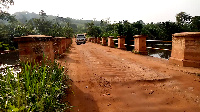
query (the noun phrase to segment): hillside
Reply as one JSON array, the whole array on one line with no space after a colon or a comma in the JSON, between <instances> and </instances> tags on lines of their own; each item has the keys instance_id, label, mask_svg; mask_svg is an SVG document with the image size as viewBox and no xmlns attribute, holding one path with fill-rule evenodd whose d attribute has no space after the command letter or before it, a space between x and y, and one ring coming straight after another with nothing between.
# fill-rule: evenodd
<instances>
[{"instance_id":1,"label":"hillside","mask_svg":"<svg viewBox=\"0 0 200 112\"><path fill-rule=\"evenodd\" d=\"M75 19L68 17L60 17L51 15L47 15L46 18L49 21L57 22L61 24L68 22L73 29L74 32L81 33L86 31L86 26L84 25L93 21L96 26L99 26L100 25L100 21L87 20ZM26 23L33 18L38 18L42 17L40 15L33 12L31 13L27 11L22 11L24 12L17 12L12 15L15 16L16 19L23 24L27 24Z\"/></svg>"},{"instance_id":2,"label":"hillside","mask_svg":"<svg viewBox=\"0 0 200 112\"><path fill-rule=\"evenodd\" d=\"M77 26L82 25L84 25L85 23L89 23L94 20L87 20L75 19L68 17L60 17L51 15L47 15L47 20L53 21L57 20L55 21L62 21L69 22L71 24L76 24ZM17 12L13 14L17 20L18 20L23 23L27 23L25 22L28 21L33 18L40 18L40 15L33 12L32 13L25 11L21 12ZM98 26L100 23L100 21L94 21L94 24Z\"/></svg>"}]
</instances>

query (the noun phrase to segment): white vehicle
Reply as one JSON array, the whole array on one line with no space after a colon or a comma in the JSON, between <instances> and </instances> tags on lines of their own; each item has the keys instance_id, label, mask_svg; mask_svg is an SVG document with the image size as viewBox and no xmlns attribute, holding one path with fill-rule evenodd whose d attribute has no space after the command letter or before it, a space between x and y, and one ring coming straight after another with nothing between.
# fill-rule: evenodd
<instances>
[{"instance_id":1,"label":"white vehicle","mask_svg":"<svg viewBox=\"0 0 200 112\"><path fill-rule=\"evenodd\" d=\"M86 42L86 38L84 34L77 34L76 39L76 41L77 45L81 44L85 44Z\"/></svg>"}]
</instances>

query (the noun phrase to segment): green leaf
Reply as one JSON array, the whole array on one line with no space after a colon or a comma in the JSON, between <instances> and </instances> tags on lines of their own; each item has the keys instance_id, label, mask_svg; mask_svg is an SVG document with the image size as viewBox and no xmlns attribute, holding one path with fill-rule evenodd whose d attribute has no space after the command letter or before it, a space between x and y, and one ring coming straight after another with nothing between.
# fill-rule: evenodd
<instances>
[{"instance_id":1,"label":"green leaf","mask_svg":"<svg viewBox=\"0 0 200 112\"><path fill-rule=\"evenodd\" d=\"M57 87L55 87L56 92L57 90L61 90Z\"/></svg>"},{"instance_id":2,"label":"green leaf","mask_svg":"<svg viewBox=\"0 0 200 112\"><path fill-rule=\"evenodd\" d=\"M22 108L21 106L19 110L24 110L25 108L25 106L22 106Z\"/></svg>"},{"instance_id":3,"label":"green leaf","mask_svg":"<svg viewBox=\"0 0 200 112\"><path fill-rule=\"evenodd\" d=\"M15 108L11 111L19 111L19 109L17 108Z\"/></svg>"}]
</instances>

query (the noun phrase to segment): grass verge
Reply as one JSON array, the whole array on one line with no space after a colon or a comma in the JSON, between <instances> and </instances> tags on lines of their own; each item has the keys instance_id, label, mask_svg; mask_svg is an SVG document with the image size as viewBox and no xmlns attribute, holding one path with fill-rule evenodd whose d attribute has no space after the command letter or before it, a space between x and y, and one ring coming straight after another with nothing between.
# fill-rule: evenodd
<instances>
[{"instance_id":1,"label":"grass verge","mask_svg":"<svg viewBox=\"0 0 200 112\"><path fill-rule=\"evenodd\" d=\"M13 69L10 67L8 67L0 73L0 111L20 111L24 112L29 111L47 111L51 112L58 111L62 111L66 110L71 109L71 105L67 102L66 101L62 101L62 98L65 97L70 90L70 80L66 74L65 75L64 69L61 65L54 61L55 62L44 62L41 64L35 63L21 63L20 68L21 66L21 72L17 73L13 72Z\"/></svg>"}]
</instances>

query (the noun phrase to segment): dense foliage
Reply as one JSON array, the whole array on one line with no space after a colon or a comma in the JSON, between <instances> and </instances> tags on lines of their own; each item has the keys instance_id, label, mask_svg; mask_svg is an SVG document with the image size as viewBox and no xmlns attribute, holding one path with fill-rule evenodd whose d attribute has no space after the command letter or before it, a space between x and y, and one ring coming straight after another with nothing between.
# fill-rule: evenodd
<instances>
[{"instance_id":1,"label":"dense foliage","mask_svg":"<svg viewBox=\"0 0 200 112\"><path fill-rule=\"evenodd\" d=\"M5 44L13 45L12 39L16 36L20 36L32 34L41 34L46 35L57 36L72 37L74 33L87 33L87 35L95 37L103 37L114 36L115 38L118 36L126 36L126 43L128 43L132 40L134 35L148 35L147 39L170 40L172 39L172 34L182 32L194 32L200 31L200 17L198 16L193 17L188 14L184 12L181 12L176 15L176 22L170 22L170 21L155 23L149 23L145 24L142 20L135 22L131 23L127 21L120 21L117 23L110 24L109 20L96 21L76 20L69 18L58 17L52 16L47 16L45 12L42 10L37 14L33 13L25 12L16 13L15 16L11 15L8 13L4 12L0 14L0 42L3 42Z\"/></svg>"},{"instance_id":2,"label":"dense foliage","mask_svg":"<svg viewBox=\"0 0 200 112\"><path fill-rule=\"evenodd\" d=\"M13 5L14 4L14 0L0 0L0 12L2 12L2 9L5 8L9 8L9 5Z\"/></svg>"},{"instance_id":3,"label":"dense foliage","mask_svg":"<svg viewBox=\"0 0 200 112\"><path fill-rule=\"evenodd\" d=\"M69 22L66 22L65 19L63 19L62 23L59 17L57 18L60 20L58 23L58 20L48 20L47 17L46 13L42 10L41 11L39 14L39 18L33 18L24 23L20 22L19 20L14 17L16 16L11 15L8 13L4 12L0 13L0 42L4 43L9 45L9 47L13 47L13 38L15 37L29 35L35 35L33 34L40 35L49 35L55 37L67 37L69 38L73 36L73 30ZM3 48L2 46L1 48Z\"/></svg>"},{"instance_id":4,"label":"dense foliage","mask_svg":"<svg viewBox=\"0 0 200 112\"><path fill-rule=\"evenodd\" d=\"M2 42L0 42L0 51L7 50L15 50L15 47L13 45L5 44Z\"/></svg>"},{"instance_id":5,"label":"dense foliage","mask_svg":"<svg viewBox=\"0 0 200 112\"><path fill-rule=\"evenodd\" d=\"M30 111L35 112L44 111L51 112L62 111L66 109L67 108L71 108L69 104L67 102L63 101L62 102L62 97L65 95L66 91L69 91L69 81L68 77L64 72L64 68L55 62L53 63L42 63L40 66L37 62L32 64L27 62L28 63L22 63L20 67L21 67L21 72L17 73L13 71L13 68L8 67L4 70L0 72L0 111L8 112L15 111L23 111L25 112Z\"/></svg>"},{"instance_id":6,"label":"dense foliage","mask_svg":"<svg viewBox=\"0 0 200 112\"><path fill-rule=\"evenodd\" d=\"M110 24L106 21L101 21L100 25L98 26L96 26L92 23L88 23L87 30L87 34L91 36L97 37L98 36L103 37L101 36L106 36L106 37L114 35L123 36L125 36L127 41L128 40L133 39L132 37L135 35L140 35L140 34L149 36L147 38L147 39L151 39L156 40L154 39L161 40L171 40L172 38L172 34L182 32L189 32L200 31L200 17L198 16L193 17L188 14L185 13L185 12L181 12L176 15L176 22L172 22L168 21L164 22L152 23L145 24L142 20L135 22L131 23L127 21L119 21L118 23Z\"/></svg>"}]
</instances>

